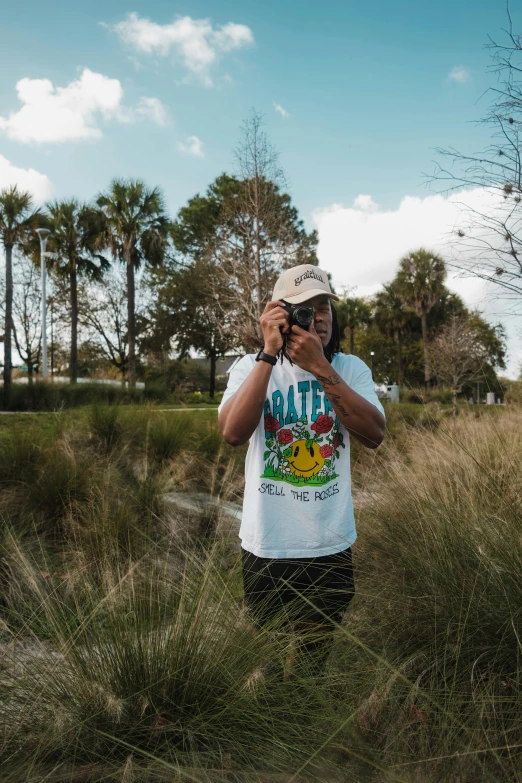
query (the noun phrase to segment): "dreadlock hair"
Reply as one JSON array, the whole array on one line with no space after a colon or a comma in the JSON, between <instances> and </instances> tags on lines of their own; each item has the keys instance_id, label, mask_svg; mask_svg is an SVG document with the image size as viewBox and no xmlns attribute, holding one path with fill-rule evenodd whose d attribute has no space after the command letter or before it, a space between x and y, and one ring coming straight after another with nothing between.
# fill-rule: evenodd
<instances>
[{"instance_id":1,"label":"dreadlock hair","mask_svg":"<svg viewBox=\"0 0 522 783\"><path fill-rule=\"evenodd\" d=\"M341 352L340 341L340 330L336 310L332 300L330 302L332 317L332 334L329 342L324 349L324 355L328 362L331 362L335 354Z\"/></svg>"},{"instance_id":2,"label":"dreadlock hair","mask_svg":"<svg viewBox=\"0 0 522 783\"><path fill-rule=\"evenodd\" d=\"M332 334L329 342L324 349L324 355L328 362L331 362L335 354L341 352L340 341L340 332L337 314L332 300L330 300L330 305L332 316ZM278 360L282 363L285 355L292 365L293 363L285 353L284 343L283 346L278 352L276 358Z\"/></svg>"}]
</instances>

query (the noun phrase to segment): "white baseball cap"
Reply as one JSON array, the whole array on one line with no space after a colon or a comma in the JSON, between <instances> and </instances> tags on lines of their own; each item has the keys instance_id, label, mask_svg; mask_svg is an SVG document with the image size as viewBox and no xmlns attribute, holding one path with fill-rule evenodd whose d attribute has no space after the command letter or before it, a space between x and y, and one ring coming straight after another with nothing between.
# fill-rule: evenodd
<instances>
[{"instance_id":1,"label":"white baseball cap","mask_svg":"<svg viewBox=\"0 0 522 783\"><path fill-rule=\"evenodd\" d=\"M298 304L319 295L324 294L337 301L339 297L332 293L326 272L311 264L303 264L285 270L275 284L272 300L284 300L291 304Z\"/></svg>"}]
</instances>

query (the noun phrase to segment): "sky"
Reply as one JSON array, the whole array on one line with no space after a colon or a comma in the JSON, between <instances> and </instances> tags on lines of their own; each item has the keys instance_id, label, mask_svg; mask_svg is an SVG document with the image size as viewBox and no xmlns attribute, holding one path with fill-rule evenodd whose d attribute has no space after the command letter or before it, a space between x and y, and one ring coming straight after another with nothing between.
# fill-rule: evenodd
<instances>
[{"instance_id":1,"label":"sky","mask_svg":"<svg viewBox=\"0 0 522 783\"><path fill-rule=\"evenodd\" d=\"M0 33L0 187L16 182L33 193L39 203L51 198L91 199L116 177L139 178L162 189L172 215L223 171L234 172L234 151L242 123L253 108L264 115L264 128L279 155L293 200L308 229L318 228L320 266L332 273L335 286L348 286L358 295L369 294L393 278L401 255L421 244L448 253L447 236L456 218L457 202L427 180L434 169L436 147L454 147L470 153L483 149L488 140L486 129L475 121L488 111L488 89L496 84L486 44L489 36L500 39L507 22L504 0L439 0L438 4L401 0L364 3L347 0L317 4L307 0L192 2L93 0L88 4L24 1L3 6ZM508 375L516 378L522 359L521 319L504 317L505 307L473 279L450 279L450 286L493 322L503 319L508 329ZM522 13L512 10L515 29L522 30Z\"/></svg>"}]
</instances>

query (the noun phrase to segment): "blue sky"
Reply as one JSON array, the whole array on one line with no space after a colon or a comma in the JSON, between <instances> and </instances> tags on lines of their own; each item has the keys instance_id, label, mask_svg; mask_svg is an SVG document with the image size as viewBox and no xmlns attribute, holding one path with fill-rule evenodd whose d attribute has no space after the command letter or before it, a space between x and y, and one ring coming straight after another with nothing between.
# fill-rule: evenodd
<instances>
[{"instance_id":1,"label":"blue sky","mask_svg":"<svg viewBox=\"0 0 522 783\"><path fill-rule=\"evenodd\" d=\"M488 139L485 129L472 123L488 110L485 90L495 83L485 45L488 35L499 36L507 21L504 1L441 0L437 3L378 0L372 3L284 1L158 2L93 1L88 4L25 0L2 9L0 89L0 177L37 177L23 172L31 169L47 178L38 180L39 194L90 199L114 177L136 176L162 188L173 213L195 193L202 192L218 173L234 170L233 151L242 121L253 106L265 115L265 129L280 155L294 201L309 228L329 229L317 216L336 205L349 209L360 194L371 195L379 210L395 213L406 196L425 199L430 193L421 174L432 171L435 146L454 146L470 151L480 150ZM50 81L46 104L40 107L47 120L17 117L21 104L15 87L22 79ZM364 251L347 243L347 272L324 252L320 264L335 271L339 283L356 284L362 294L384 280L366 281L358 276L357 259ZM65 139L61 116L52 101L53 90L69 87L75 93L67 105L72 128ZM84 70L100 75L88 90ZM26 82L25 101L35 88L34 82ZM178 20L188 17L183 31ZM378 273L391 277L388 267ZM275 110L277 103L289 116Z\"/></svg>"}]
</instances>

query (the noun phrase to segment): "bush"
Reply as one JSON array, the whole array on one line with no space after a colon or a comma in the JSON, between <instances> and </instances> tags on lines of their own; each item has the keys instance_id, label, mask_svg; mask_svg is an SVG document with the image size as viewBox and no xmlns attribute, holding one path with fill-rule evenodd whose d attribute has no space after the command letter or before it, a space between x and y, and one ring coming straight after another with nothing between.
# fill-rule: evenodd
<instances>
[{"instance_id":1,"label":"bush","mask_svg":"<svg viewBox=\"0 0 522 783\"><path fill-rule=\"evenodd\" d=\"M117 406L101 406L95 403L90 410L88 420L93 434L101 445L105 453L109 454L121 440L123 429L121 421L120 411Z\"/></svg>"},{"instance_id":2,"label":"bush","mask_svg":"<svg viewBox=\"0 0 522 783\"><path fill-rule=\"evenodd\" d=\"M438 403L444 405L452 405L453 397L451 389L439 387L431 388L410 388L403 389L401 396L401 402L416 404L426 404L430 402ZM465 399L464 395L460 395L460 399Z\"/></svg>"},{"instance_id":3,"label":"bush","mask_svg":"<svg viewBox=\"0 0 522 783\"><path fill-rule=\"evenodd\" d=\"M218 392L216 391L213 400L208 393L190 392L178 393L175 399L181 403L190 405L197 404L212 405L220 403L223 396L223 392Z\"/></svg>"},{"instance_id":4,"label":"bush","mask_svg":"<svg viewBox=\"0 0 522 783\"><path fill-rule=\"evenodd\" d=\"M91 780L129 780L129 769L137 773L146 762L151 774L131 778L138 780L178 780L183 768L192 768L191 780L223 780L223 776L209 778L205 770L211 767L222 769L227 755L238 769L293 772L312 749L321 747L338 720L312 688L289 689L281 682L265 683L261 667L279 653L278 642L267 634L255 633L243 618L237 604L211 558L203 562L193 559L183 571L182 580L171 581L162 564L148 558L142 571L121 573L114 584L99 586L84 575L67 587L55 577L44 582L36 570L27 574L33 579L26 587L37 592L49 634L50 646L34 641L36 655L20 657L12 677L4 706L10 720L0 752L0 760L9 764L9 780L25 780L30 769L33 779L42 779L46 762L60 767L60 780L65 780L64 771L90 768ZM36 626L32 600L21 601L18 610ZM75 773L66 779L79 779Z\"/></svg>"},{"instance_id":5,"label":"bush","mask_svg":"<svg viewBox=\"0 0 522 783\"><path fill-rule=\"evenodd\" d=\"M415 735L409 734L411 753L422 744L422 754L455 753L460 738L476 748L502 746L507 735L511 742L520 742L522 683L520 673L522 539L520 535L522 484L522 417L506 414L502 417L467 418L443 423L437 433L411 436L405 457L395 454L378 481L372 503L363 510L359 534L360 592L367 596L365 615L379 622L361 619L357 629L359 639L367 648L378 650L387 663L379 672L383 679L374 692L370 720L373 736L381 735L384 748L397 735L398 723L414 715ZM414 692L392 671L406 673L416 684ZM496 762L509 759L502 753L500 759L491 758L490 775L495 768L503 780ZM470 773L466 780L483 779ZM435 747L428 738L438 736Z\"/></svg>"},{"instance_id":6,"label":"bush","mask_svg":"<svg viewBox=\"0 0 522 783\"><path fill-rule=\"evenodd\" d=\"M144 388L131 389L107 384L84 383L72 384L56 384L37 381L30 385L13 383L9 407L9 411L54 411L88 405L96 404L101 405L130 404L149 402L163 402L173 399L169 391L160 384L149 384Z\"/></svg>"},{"instance_id":7,"label":"bush","mask_svg":"<svg viewBox=\"0 0 522 783\"><path fill-rule=\"evenodd\" d=\"M164 414L160 413L154 414L149 423L147 434L147 456L158 463L162 463L168 460L179 458L184 450L193 450L195 445L193 441L195 428L194 413L181 413Z\"/></svg>"},{"instance_id":8,"label":"bush","mask_svg":"<svg viewBox=\"0 0 522 783\"><path fill-rule=\"evenodd\" d=\"M506 388L507 386L504 396L504 403L510 405L518 405L522 404L522 381L516 381L506 380L505 382Z\"/></svg>"},{"instance_id":9,"label":"bush","mask_svg":"<svg viewBox=\"0 0 522 783\"><path fill-rule=\"evenodd\" d=\"M54 439L51 433L37 424L32 424L24 427L19 424L11 428L0 437L0 489L4 489L10 485L31 484L34 480L42 459L41 453Z\"/></svg>"}]
</instances>

